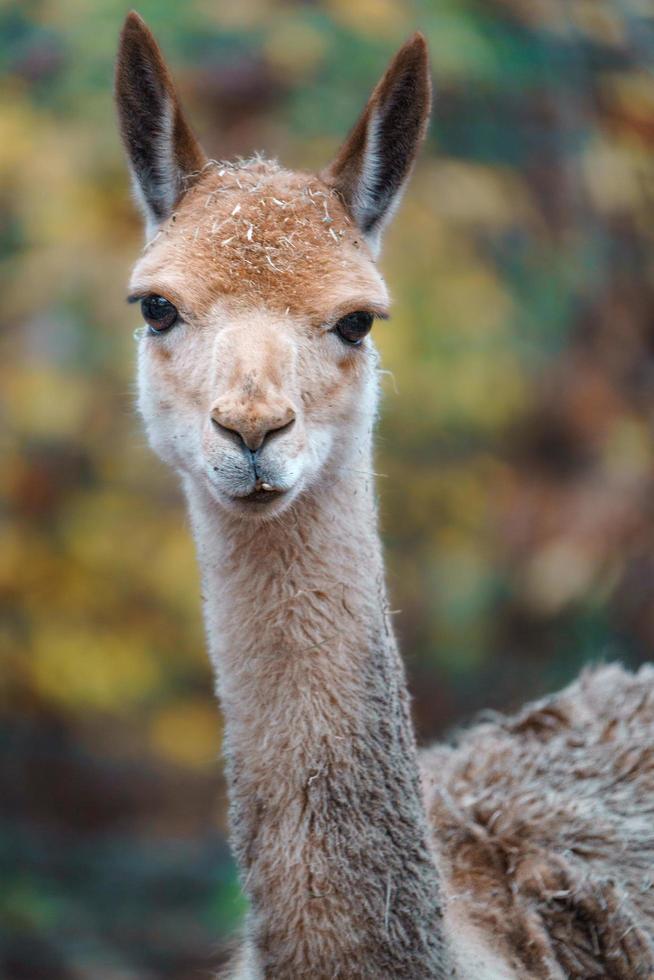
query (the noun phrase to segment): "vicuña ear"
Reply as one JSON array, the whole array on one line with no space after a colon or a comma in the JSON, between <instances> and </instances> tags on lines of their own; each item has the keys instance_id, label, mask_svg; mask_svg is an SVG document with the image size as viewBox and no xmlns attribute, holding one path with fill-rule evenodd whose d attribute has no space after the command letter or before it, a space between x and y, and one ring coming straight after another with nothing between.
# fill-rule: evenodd
<instances>
[{"instance_id":1,"label":"vicu\u00f1a ear","mask_svg":"<svg viewBox=\"0 0 654 980\"><path fill-rule=\"evenodd\" d=\"M151 235L159 224L167 218L186 189L193 174L198 173L206 162L206 158L184 117L169 73L154 37L138 14L131 12L126 19L121 33L116 70L115 91L121 134L127 153L135 191L146 220L147 234Z\"/></svg>"},{"instance_id":2,"label":"vicu\u00f1a ear","mask_svg":"<svg viewBox=\"0 0 654 980\"><path fill-rule=\"evenodd\" d=\"M372 94L364 111L331 165L323 174L324 179L336 188L375 253L378 249L382 230L397 206L427 126L431 105L431 84L427 46L423 36L417 32L398 52Z\"/></svg>"}]
</instances>

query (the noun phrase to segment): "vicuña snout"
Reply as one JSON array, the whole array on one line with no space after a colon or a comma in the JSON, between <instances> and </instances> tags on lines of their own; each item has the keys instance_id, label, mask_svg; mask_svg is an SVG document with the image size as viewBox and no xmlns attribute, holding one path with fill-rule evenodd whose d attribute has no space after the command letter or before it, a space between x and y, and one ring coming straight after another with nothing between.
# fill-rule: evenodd
<instances>
[{"instance_id":1,"label":"vicu\u00f1a snout","mask_svg":"<svg viewBox=\"0 0 654 980\"><path fill-rule=\"evenodd\" d=\"M296 411L289 399L280 391L271 391L265 392L258 388L252 396L245 395L239 391L231 391L217 399L211 410L211 420L216 430L223 436L241 443L254 454L272 437L290 429L296 419Z\"/></svg>"}]
</instances>

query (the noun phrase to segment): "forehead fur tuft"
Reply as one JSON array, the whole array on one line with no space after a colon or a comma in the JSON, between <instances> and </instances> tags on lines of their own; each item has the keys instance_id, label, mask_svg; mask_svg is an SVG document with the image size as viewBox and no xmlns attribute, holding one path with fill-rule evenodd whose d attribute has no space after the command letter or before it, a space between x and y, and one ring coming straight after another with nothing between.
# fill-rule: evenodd
<instances>
[{"instance_id":1,"label":"forehead fur tuft","mask_svg":"<svg viewBox=\"0 0 654 980\"><path fill-rule=\"evenodd\" d=\"M194 279L197 289L223 295L265 299L268 304L276 296L279 307L304 307L308 285L319 279L326 288L332 285L352 266L353 256L359 252L364 263L369 264L369 253L361 234L349 217L337 193L317 176L285 170L276 163L258 156L248 160L233 162L208 161L172 215L146 247L145 266L157 265Z\"/></svg>"}]
</instances>

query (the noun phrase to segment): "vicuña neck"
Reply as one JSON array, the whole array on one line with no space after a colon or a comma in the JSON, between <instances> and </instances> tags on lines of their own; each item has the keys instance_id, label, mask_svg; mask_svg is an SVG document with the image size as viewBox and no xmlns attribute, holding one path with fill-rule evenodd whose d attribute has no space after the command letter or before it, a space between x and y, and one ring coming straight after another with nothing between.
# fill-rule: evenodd
<instances>
[{"instance_id":1,"label":"vicu\u00f1a neck","mask_svg":"<svg viewBox=\"0 0 654 980\"><path fill-rule=\"evenodd\" d=\"M186 487L203 576L208 633L226 725L224 746L230 795L232 841L251 908L249 933L253 941L254 976L287 980L302 978L407 978L425 980L443 976L438 878L428 846L404 673L390 625L371 479L365 472L346 470L327 487L306 493L280 519L256 523L226 514L196 487Z\"/></svg>"}]
</instances>

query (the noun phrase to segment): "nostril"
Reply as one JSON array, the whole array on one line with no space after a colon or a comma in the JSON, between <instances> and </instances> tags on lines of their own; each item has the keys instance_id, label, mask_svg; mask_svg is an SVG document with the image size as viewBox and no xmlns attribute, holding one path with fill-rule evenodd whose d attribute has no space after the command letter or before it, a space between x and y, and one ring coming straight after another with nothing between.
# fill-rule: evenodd
<instances>
[{"instance_id":1,"label":"nostril","mask_svg":"<svg viewBox=\"0 0 654 980\"><path fill-rule=\"evenodd\" d=\"M215 416L211 416L211 420L213 427L235 444L242 448L245 444L245 440L239 431L223 424L216 419Z\"/></svg>"},{"instance_id":2,"label":"nostril","mask_svg":"<svg viewBox=\"0 0 654 980\"><path fill-rule=\"evenodd\" d=\"M291 430L295 423L295 416L279 426L269 429L264 438L268 441L275 437L279 436Z\"/></svg>"},{"instance_id":3,"label":"nostril","mask_svg":"<svg viewBox=\"0 0 654 980\"><path fill-rule=\"evenodd\" d=\"M217 412L213 412L210 417L213 428L223 438L227 439L240 449L245 449L252 453L256 453L263 445L275 437L289 431L295 423L295 415L289 413L275 417L245 418L238 420L223 416L221 421L221 415Z\"/></svg>"}]
</instances>

